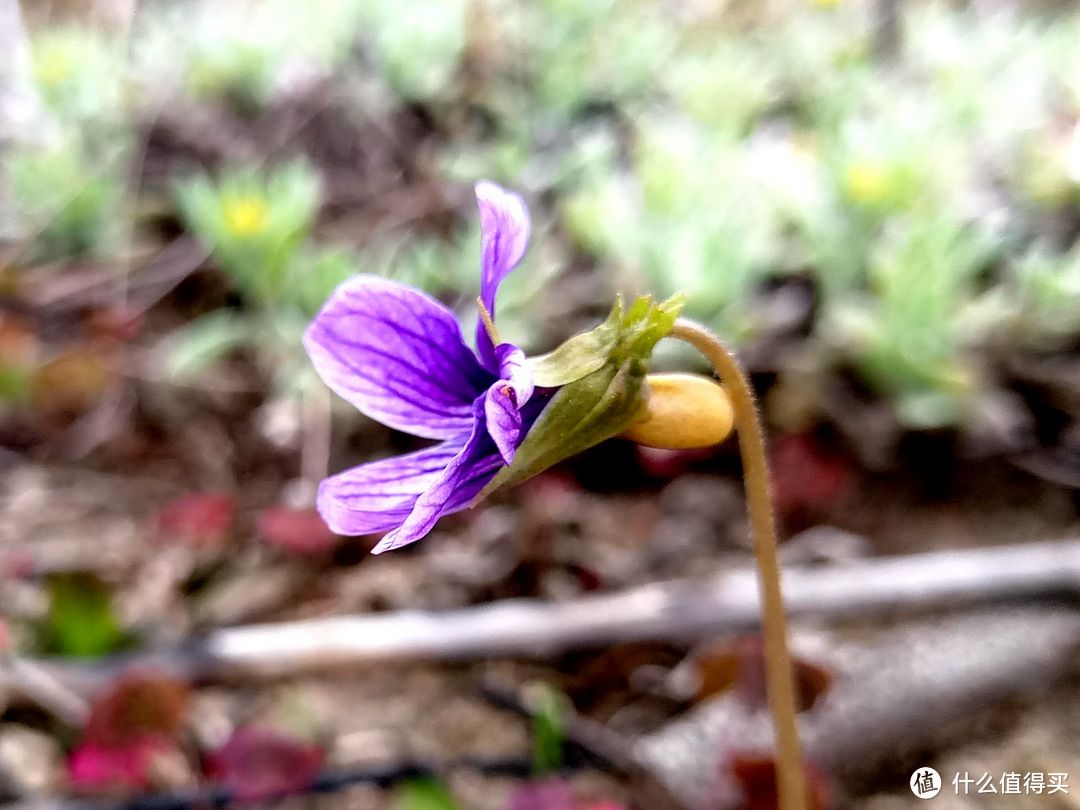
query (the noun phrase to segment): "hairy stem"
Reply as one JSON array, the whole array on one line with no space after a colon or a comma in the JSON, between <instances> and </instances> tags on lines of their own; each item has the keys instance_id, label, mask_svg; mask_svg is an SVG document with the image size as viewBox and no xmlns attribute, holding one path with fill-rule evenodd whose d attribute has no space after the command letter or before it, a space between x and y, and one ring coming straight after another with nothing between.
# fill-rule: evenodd
<instances>
[{"instance_id":1,"label":"hairy stem","mask_svg":"<svg viewBox=\"0 0 1080 810\"><path fill-rule=\"evenodd\" d=\"M699 324L679 318L667 336L690 343L705 356L726 388L731 399L744 471L744 482L748 513L761 593L762 631L766 656L765 667L766 689L775 732L778 800L780 810L806 810L806 789L796 719L794 678L787 642L787 629L781 592L775 521L772 509L769 475L762 424L751 384L740 363L715 335Z\"/></svg>"}]
</instances>

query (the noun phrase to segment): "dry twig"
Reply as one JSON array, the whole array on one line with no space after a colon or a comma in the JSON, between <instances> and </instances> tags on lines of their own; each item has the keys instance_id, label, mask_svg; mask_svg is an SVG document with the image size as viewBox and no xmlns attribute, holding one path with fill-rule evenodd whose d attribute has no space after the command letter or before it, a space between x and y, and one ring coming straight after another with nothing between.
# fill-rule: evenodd
<instances>
[{"instance_id":1,"label":"dry twig","mask_svg":"<svg viewBox=\"0 0 1080 810\"><path fill-rule=\"evenodd\" d=\"M58 679L80 692L89 691L130 665L155 666L189 680L267 679L335 666L360 666L407 660L462 660L493 657L545 658L565 649L647 640L684 641L756 630L759 620L756 572L739 569L707 580L666 582L554 604L533 600L508 600L483 606L438 612L407 611L375 615L355 615L219 629L179 647L113 657L91 667L57 662L45 663ZM1035 598L1075 598L1080 591L1080 540L1068 540L1015 546L951 551L860 561L838 566L789 568L784 571L785 602L791 617L854 621L904 611L911 613Z\"/></svg>"}]
</instances>

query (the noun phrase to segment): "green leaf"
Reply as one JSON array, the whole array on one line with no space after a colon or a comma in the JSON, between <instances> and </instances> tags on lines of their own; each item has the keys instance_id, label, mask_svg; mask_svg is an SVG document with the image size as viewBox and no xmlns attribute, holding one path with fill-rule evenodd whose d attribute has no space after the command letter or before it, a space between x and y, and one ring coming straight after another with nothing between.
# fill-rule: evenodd
<instances>
[{"instance_id":1,"label":"green leaf","mask_svg":"<svg viewBox=\"0 0 1080 810\"><path fill-rule=\"evenodd\" d=\"M532 726L532 760L533 773L537 776L558 771L563 763L564 725L563 707L565 699L563 695L552 688L545 685L541 689L536 702Z\"/></svg>"},{"instance_id":2,"label":"green leaf","mask_svg":"<svg viewBox=\"0 0 1080 810\"><path fill-rule=\"evenodd\" d=\"M251 339L252 327L248 321L227 310L218 310L203 316L169 338L165 344L163 366L169 378L178 379L195 375L228 353Z\"/></svg>"},{"instance_id":3,"label":"green leaf","mask_svg":"<svg viewBox=\"0 0 1080 810\"><path fill-rule=\"evenodd\" d=\"M621 301L617 301L608 320L617 324L617 330L603 363L599 368L561 387L539 417L518 449L512 464L502 469L476 499L481 500L500 488L523 481L561 461L620 433L633 423L643 405L640 392L654 346L671 329L684 303L683 296L675 296L660 305L648 297L641 297L623 314Z\"/></svg>"},{"instance_id":4,"label":"green leaf","mask_svg":"<svg viewBox=\"0 0 1080 810\"><path fill-rule=\"evenodd\" d=\"M458 806L445 786L436 779L416 779L404 783L397 791L394 803L394 810L458 810Z\"/></svg>"},{"instance_id":5,"label":"green leaf","mask_svg":"<svg viewBox=\"0 0 1080 810\"><path fill-rule=\"evenodd\" d=\"M50 601L45 628L45 647L48 652L62 655L86 658L99 657L118 650L125 645L127 638L120 626L113 609L111 589L98 578L90 574L57 575L49 584Z\"/></svg>"}]
</instances>

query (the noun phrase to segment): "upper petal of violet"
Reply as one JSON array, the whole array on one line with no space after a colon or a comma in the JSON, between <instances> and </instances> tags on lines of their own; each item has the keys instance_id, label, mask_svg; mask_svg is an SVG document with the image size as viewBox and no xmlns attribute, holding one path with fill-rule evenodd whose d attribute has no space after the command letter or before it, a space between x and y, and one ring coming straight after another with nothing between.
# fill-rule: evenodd
<instances>
[{"instance_id":1,"label":"upper petal of violet","mask_svg":"<svg viewBox=\"0 0 1080 810\"><path fill-rule=\"evenodd\" d=\"M492 374L482 368L463 340L459 323L450 310L418 290L377 277L360 275L341 283L307 329L303 341L316 370L329 387L368 416L393 428L426 438L448 438L471 430L473 401L492 382Z\"/></svg>"},{"instance_id":2,"label":"upper petal of violet","mask_svg":"<svg viewBox=\"0 0 1080 810\"><path fill-rule=\"evenodd\" d=\"M482 241L481 300L491 316L495 317L495 299L499 285L521 260L526 250L530 233L530 221L528 211L521 197L489 181L481 181L476 184L475 189L480 215ZM477 326L476 335L479 356L485 367L492 371L496 368L492 342L481 321Z\"/></svg>"}]
</instances>

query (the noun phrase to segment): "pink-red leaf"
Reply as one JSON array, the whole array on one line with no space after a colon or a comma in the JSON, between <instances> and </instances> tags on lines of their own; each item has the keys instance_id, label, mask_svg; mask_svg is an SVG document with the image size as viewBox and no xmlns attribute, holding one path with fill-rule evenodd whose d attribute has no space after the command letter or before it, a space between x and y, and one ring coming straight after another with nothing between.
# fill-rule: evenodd
<instances>
[{"instance_id":1,"label":"pink-red leaf","mask_svg":"<svg viewBox=\"0 0 1080 810\"><path fill-rule=\"evenodd\" d=\"M303 790L311 784L323 765L324 753L321 747L278 730L262 726L250 725L236 729L226 743L209 757L209 775L222 783L240 801L257 801Z\"/></svg>"},{"instance_id":2,"label":"pink-red leaf","mask_svg":"<svg viewBox=\"0 0 1080 810\"><path fill-rule=\"evenodd\" d=\"M313 509L293 509L282 506L273 506L263 510L257 518L257 531L265 542L288 552L301 555L322 553L331 549L336 545L337 537L328 527L321 516Z\"/></svg>"},{"instance_id":3,"label":"pink-red leaf","mask_svg":"<svg viewBox=\"0 0 1080 810\"><path fill-rule=\"evenodd\" d=\"M774 758L766 756L735 756L727 765L740 786L744 801L743 807L747 810L778 810L778 796L776 766ZM804 769L806 778L808 810L826 810L831 804L825 778L820 772L808 764Z\"/></svg>"},{"instance_id":4,"label":"pink-red leaf","mask_svg":"<svg viewBox=\"0 0 1080 810\"><path fill-rule=\"evenodd\" d=\"M89 740L82 741L70 754L67 761L68 779L77 792L93 794L141 791L149 786L152 765L155 757L169 749L173 745L162 737L144 736L136 741L119 747L110 746Z\"/></svg>"},{"instance_id":5,"label":"pink-red leaf","mask_svg":"<svg viewBox=\"0 0 1080 810\"><path fill-rule=\"evenodd\" d=\"M169 540L198 548L212 548L220 545L226 540L235 515L236 504L234 496L218 492L192 492L171 501L160 510L157 517L158 529Z\"/></svg>"},{"instance_id":6,"label":"pink-red leaf","mask_svg":"<svg viewBox=\"0 0 1080 810\"><path fill-rule=\"evenodd\" d=\"M136 745L145 738L170 739L179 732L186 716L190 695L188 685L159 672L144 670L126 673L92 703L90 715L84 728L83 740L97 745L119 749Z\"/></svg>"},{"instance_id":7,"label":"pink-red leaf","mask_svg":"<svg viewBox=\"0 0 1080 810\"><path fill-rule=\"evenodd\" d=\"M511 795L507 810L576 810L576 802L571 788L565 781L555 778L551 778L519 785Z\"/></svg>"}]
</instances>

